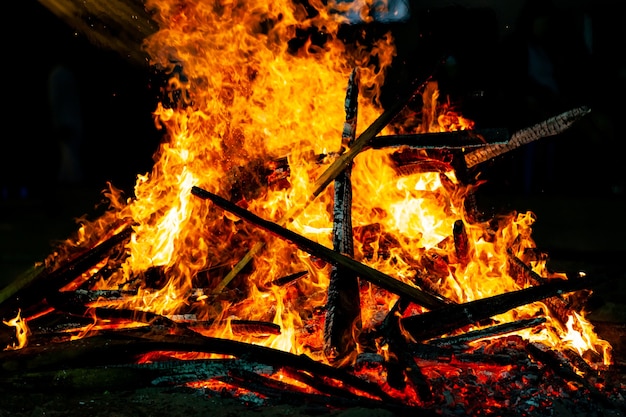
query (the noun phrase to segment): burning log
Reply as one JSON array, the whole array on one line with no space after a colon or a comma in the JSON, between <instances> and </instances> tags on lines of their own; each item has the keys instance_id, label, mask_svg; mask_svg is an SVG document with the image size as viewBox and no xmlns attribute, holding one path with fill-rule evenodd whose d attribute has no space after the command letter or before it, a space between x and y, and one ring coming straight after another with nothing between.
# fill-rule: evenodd
<instances>
[{"instance_id":1,"label":"burning log","mask_svg":"<svg viewBox=\"0 0 626 417\"><path fill-rule=\"evenodd\" d=\"M603 394L589 381L577 373L567 358L556 351L538 343L530 342L526 344L526 351L540 362L546 365L557 374L565 379L573 382L579 385L589 392L592 397L612 407L617 408L625 409L624 404L613 404L609 398Z\"/></svg>"},{"instance_id":2,"label":"burning log","mask_svg":"<svg viewBox=\"0 0 626 417\"><path fill-rule=\"evenodd\" d=\"M599 283L597 279L586 278L573 280L552 280L546 284L527 288L476 300L461 304L449 305L426 313L405 318L400 321L402 326L415 340L425 340L448 333L466 326L477 323L492 316L503 313L509 310L520 306L564 293L589 288Z\"/></svg>"},{"instance_id":3,"label":"burning log","mask_svg":"<svg viewBox=\"0 0 626 417\"><path fill-rule=\"evenodd\" d=\"M455 149L478 148L491 145L504 145L508 143L510 136L508 129L502 128L486 128L488 129L466 130L461 130L446 132L390 135L384 135L373 138L368 147L372 149L382 149L392 147L408 147L414 149Z\"/></svg>"},{"instance_id":4,"label":"burning log","mask_svg":"<svg viewBox=\"0 0 626 417\"><path fill-rule=\"evenodd\" d=\"M481 163L526 144L530 143L538 139L556 135L566 130L574 123L584 116L590 113L590 108L586 106L582 106L565 112L529 127L515 132L508 143L504 144L489 145L466 153L464 158L468 168L471 168Z\"/></svg>"},{"instance_id":5,"label":"burning log","mask_svg":"<svg viewBox=\"0 0 626 417\"><path fill-rule=\"evenodd\" d=\"M454 240L455 252L458 262L463 266L466 266L469 261L470 257L470 245L465 227L465 226L462 220L458 220L454 222L453 231L453 236Z\"/></svg>"},{"instance_id":6,"label":"burning log","mask_svg":"<svg viewBox=\"0 0 626 417\"><path fill-rule=\"evenodd\" d=\"M412 355L419 360L447 364L465 363L468 364L490 364L504 366L508 366L514 363L528 361L528 354L522 349L512 348L500 351L496 353L485 349L472 350L473 348L466 345L451 345L441 346L428 344L414 343L410 343L409 348ZM500 344L499 340L497 341L488 343Z\"/></svg>"},{"instance_id":7,"label":"burning log","mask_svg":"<svg viewBox=\"0 0 626 417\"><path fill-rule=\"evenodd\" d=\"M353 329L359 331L361 327L360 304L360 297L358 277L352 271L333 263L329 281L324 333L324 354L332 361L340 360L355 352L356 342ZM354 254L351 213L352 197L351 168L349 167L335 178L333 221L333 244L334 250L352 258ZM353 143L355 137L358 106L358 74L355 69L350 76L345 101L346 120L342 137L342 147L350 147Z\"/></svg>"},{"instance_id":8,"label":"burning log","mask_svg":"<svg viewBox=\"0 0 626 417\"><path fill-rule=\"evenodd\" d=\"M402 335L399 323L399 317L408 307L410 303L401 297L394 305L390 312L385 318L379 329L384 336L383 343L387 343L392 354L392 364L396 366L390 366L388 372L388 383L398 389L402 389L406 386L405 377L412 382L417 389L418 393L423 400L428 402L432 397L430 387L426 378L421 371L414 358L411 354L405 339Z\"/></svg>"},{"instance_id":9,"label":"burning log","mask_svg":"<svg viewBox=\"0 0 626 417\"><path fill-rule=\"evenodd\" d=\"M449 346L468 342L478 340L483 338L501 335L517 331L526 328L538 326L546 322L546 317L538 317L535 318L520 320L513 322L500 324L483 329L476 330L455 336L450 336L443 338L429 340L427 344L437 346Z\"/></svg>"},{"instance_id":10,"label":"burning log","mask_svg":"<svg viewBox=\"0 0 626 417\"><path fill-rule=\"evenodd\" d=\"M429 309L434 309L446 305L445 300L404 283L377 270L346 256L297 234L274 223L261 218L250 212L204 189L194 186L191 193L203 199L209 199L223 209L266 230L267 231L293 243L302 249L332 264L337 264L350 270L361 278L369 281L389 291L406 297L410 300Z\"/></svg>"},{"instance_id":11,"label":"burning log","mask_svg":"<svg viewBox=\"0 0 626 417\"><path fill-rule=\"evenodd\" d=\"M513 254L512 250L507 250L507 255L510 262L510 268L513 273L512 275L516 277L516 282L521 285L528 283L532 285L538 285L545 284L548 280L540 275L533 271L531 267L526 264L520 259Z\"/></svg>"},{"instance_id":12,"label":"burning log","mask_svg":"<svg viewBox=\"0 0 626 417\"><path fill-rule=\"evenodd\" d=\"M78 276L103 259L115 247L128 239L132 232L132 227L127 228L107 239L89 250L51 271L46 268L38 268L10 284L0 292L0 310L2 317L15 316L20 305L31 307L37 306L37 302L44 300L46 296L52 294L72 281ZM37 287L32 285L37 282Z\"/></svg>"},{"instance_id":13,"label":"burning log","mask_svg":"<svg viewBox=\"0 0 626 417\"><path fill-rule=\"evenodd\" d=\"M260 394L265 397L273 398L283 403L295 405L310 404L318 405L325 408L329 406L338 408L355 407L382 408L396 411L413 412L417 412L416 408L396 403L389 404L376 400L368 399L364 397L355 396L338 389L333 389L331 395L306 393L294 385L263 376L250 371L238 369L239 370L232 370L227 377L218 378L218 379ZM418 409L420 413L425 410Z\"/></svg>"},{"instance_id":14,"label":"burning log","mask_svg":"<svg viewBox=\"0 0 626 417\"><path fill-rule=\"evenodd\" d=\"M514 256L510 250L506 252L511 262L512 276L517 277L516 282L521 285L528 283L532 285L542 285L549 281L533 271L531 267L518 258ZM565 299L561 295L553 297L547 298L543 301L549 310L553 318L558 321L563 328L567 328L567 324L571 313L571 307ZM573 326L576 326L578 331L582 331L575 321Z\"/></svg>"},{"instance_id":15,"label":"burning log","mask_svg":"<svg viewBox=\"0 0 626 417\"><path fill-rule=\"evenodd\" d=\"M82 290L71 292L64 292L58 293L48 298L48 303L58 311L81 317L88 317L93 313L100 319L132 323L138 323L170 329L178 334L192 334L196 331L192 329L204 328L214 325L216 321L197 321L193 315L171 317L145 311L119 308L93 307L86 305L99 299L104 295L118 297L124 294L119 291L97 291L89 292ZM266 336L272 334L281 334L281 328L277 324L261 321L237 319L230 319L229 323L233 332L237 334L245 334L253 336ZM66 333L72 329L65 329Z\"/></svg>"},{"instance_id":16,"label":"burning log","mask_svg":"<svg viewBox=\"0 0 626 417\"><path fill-rule=\"evenodd\" d=\"M398 175L410 175L418 173L437 172L442 175L453 170L449 163L434 159L427 159L423 158L409 161L403 161L403 157L408 152L396 152L390 156L391 160L395 162L395 170Z\"/></svg>"}]
</instances>

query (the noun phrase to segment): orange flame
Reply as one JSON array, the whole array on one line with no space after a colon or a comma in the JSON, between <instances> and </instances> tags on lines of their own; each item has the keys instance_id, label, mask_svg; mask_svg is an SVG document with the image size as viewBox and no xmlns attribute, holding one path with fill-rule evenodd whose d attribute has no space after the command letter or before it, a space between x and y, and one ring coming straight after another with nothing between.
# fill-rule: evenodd
<instances>
[{"instance_id":1,"label":"orange flame","mask_svg":"<svg viewBox=\"0 0 626 417\"><path fill-rule=\"evenodd\" d=\"M30 330L25 320L21 316L21 311L19 311L16 317L8 321L2 321L6 326L15 327L17 343L13 343L12 345L6 347L5 350L17 350L21 349L27 345L28 339L28 335L30 334Z\"/></svg>"},{"instance_id":2,"label":"orange flame","mask_svg":"<svg viewBox=\"0 0 626 417\"><path fill-rule=\"evenodd\" d=\"M311 195L314 182L341 148L345 90L350 73L356 66L360 76L357 131L365 130L381 113L380 90L396 52L392 35L388 32L369 44L343 42L339 35L346 10L310 0L310 8L284 0L268 2L254 1L147 0L146 5L161 29L144 41L154 67L168 76L162 100L154 111L155 123L168 133L155 156L152 172L137 177L133 199L124 200L119 190L109 186L110 210L96 222L83 224L75 244L89 243L112 225L132 224L134 233L127 248L129 255L116 273L94 285L94 289L137 289L136 295L119 300L101 300L91 305L123 307L169 316L192 313L198 321L210 321L215 324L200 331L205 334L258 343L324 361L319 308L325 305L330 268L307 254L247 225L189 194L194 184L231 199L264 218L276 221ZM355 158L352 173L353 194L352 221L355 231L354 258L411 285L417 274L425 273L440 294L460 303L521 288L507 270L510 248L516 257L535 246L530 234L535 215L530 212L501 216L495 229L493 224L470 222L464 209L465 199L474 189L458 180L452 167L441 161L439 172L403 172L392 160L393 149L364 151ZM429 84L424 92L424 111L395 130L412 133L439 132L473 128L473 123L454 112L449 103L441 103L436 83ZM579 315L562 330L557 323L522 333L527 339L604 353L604 361L610 361L607 344L596 337L591 326ZM289 225L289 229L331 248L333 193L331 184ZM363 285L361 302L364 328L379 324L397 297L373 286ZM267 243L250 268L241 273L222 293L212 292L224 275L257 242ZM280 326L281 333L257 337L233 332L231 321L238 319L266 321ZM469 238L467 259L455 255L452 233L457 222L462 220ZM548 309L540 302L495 317L502 322L536 315ZM304 270L307 275L287 285L274 285L273 280ZM149 271L157 271L160 285L136 284ZM532 265L534 272L548 276L545 264L539 261ZM275 182L268 181L268 172L281 178ZM275 166L287 166L278 176ZM189 297L200 290L201 296Z\"/></svg>"}]
</instances>

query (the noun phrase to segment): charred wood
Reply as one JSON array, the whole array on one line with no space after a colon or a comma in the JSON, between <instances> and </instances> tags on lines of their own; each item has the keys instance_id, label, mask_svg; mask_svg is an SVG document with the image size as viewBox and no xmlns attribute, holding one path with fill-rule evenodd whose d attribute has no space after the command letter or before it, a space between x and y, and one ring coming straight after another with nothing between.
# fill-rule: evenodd
<instances>
[{"instance_id":1,"label":"charred wood","mask_svg":"<svg viewBox=\"0 0 626 417\"><path fill-rule=\"evenodd\" d=\"M355 332L361 331L360 296L358 276L351 270L336 264L332 264L327 295L326 315L324 322L324 354L332 362L340 361L356 354L356 347ZM351 167L349 166L335 178L334 191L333 230L333 250L352 258L354 254L352 222L352 194ZM342 148L349 148L353 143L355 137L358 106L358 74L355 69L350 76L345 101L346 118L342 138Z\"/></svg>"},{"instance_id":2,"label":"charred wood","mask_svg":"<svg viewBox=\"0 0 626 417\"><path fill-rule=\"evenodd\" d=\"M379 327L378 333L382 338L381 344L387 344L392 357L387 364L387 381L389 385L399 390L403 390L406 384L405 380L408 378L416 388L418 393L423 400L429 400L431 397L431 391L426 379L419 368L413 356L410 355L407 348L407 344L399 326L399 318L411 303L400 297L396 302Z\"/></svg>"},{"instance_id":3,"label":"charred wood","mask_svg":"<svg viewBox=\"0 0 626 417\"><path fill-rule=\"evenodd\" d=\"M400 297L394 304L379 326L376 333L383 338L383 343L387 343L397 336L399 329L399 317L401 317L409 306L410 302Z\"/></svg>"},{"instance_id":4,"label":"charred wood","mask_svg":"<svg viewBox=\"0 0 626 417\"><path fill-rule=\"evenodd\" d=\"M582 106L565 112L529 127L513 133L509 142L505 144L501 144L491 145L476 149L466 153L464 158L469 169L481 163L494 158L502 154L539 139L545 137L553 136L561 133L569 128L573 124L581 118L590 113L590 108L586 106Z\"/></svg>"},{"instance_id":5,"label":"charred wood","mask_svg":"<svg viewBox=\"0 0 626 417\"><path fill-rule=\"evenodd\" d=\"M272 366L239 358L229 359L201 359L171 360L155 361L141 364L119 365L112 367L129 369L146 370L158 374L150 383L155 386L173 386L196 381L208 380L222 376L226 376L234 369L244 369L253 372L269 375L277 373L278 369Z\"/></svg>"},{"instance_id":6,"label":"charred wood","mask_svg":"<svg viewBox=\"0 0 626 417\"><path fill-rule=\"evenodd\" d=\"M96 336L45 346L30 346L18 351L8 351L0 352L0 369L7 373L30 371L46 371L66 369L69 363L75 368L95 366L134 364L141 355L157 352L191 352L212 353L236 356L244 359L253 357L255 362L279 368L292 368L337 381L341 384L391 403L395 401L376 384L364 380L343 370L315 361L304 355L297 355L267 347L230 340L202 336L198 334L173 335L157 328L139 330L108 332L103 332Z\"/></svg>"},{"instance_id":7,"label":"charred wood","mask_svg":"<svg viewBox=\"0 0 626 417\"><path fill-rule=\"evenodd\" d=\"M62 292L51 298L50 303L56 310L80 317L90 317L93 313L98 319L113 320L119 320L120 327L125 323L142 323L148 325L171 329L179 333L195 333L194 329L200 329L210 327L217 323L213 321L201 321L195 320L195 316L175 316L171 317L145 311L118 308L90 307L89 303L96 301L104 294L118 295L121 291L95 291L91 292L78 291L74 292ZM228 321L234 334L244 334L252 336L263 336L281 334L281 327L271 322L237 319ZM66 331L72 330L67 327ZM222 324L227 323L223 320Z\"/></svg>"},{"instance_id":8,"label":"charred wood","mask_svg":"<svg viewBox=\"0 0 626 417\"><path fill-rule=\"evenodd\" d=\"M87 290L99 281L107 281L115 272L119 271L118 263L116 263L120 261L115 256L111 256L108 261L107 265L101 268L95 273L81 284L78 286L77 290Z\"/></svg>"},{"instance_id":9,"label":"charred wood","mask_svg":"<svg viewBox=\"0 0 626 417\"><path fill-rule=\"evenodd\" d=\"M369 147L373 149L381 149L393 147L407 147L417 149L461 149L483 147L487 145L505 144L510 140L510 135L507 129L497 128L487 128L489 129L471 130L462 130L447 132L392 135L376 136L371 142Z\"/></svg>"},{"instance_id":10,"label":"charred wood","mask_svg":"<svg viewBox=\"0 0 626 417\"><path fill-rule=\"evenodd\" d=\"M510 350L505 352L500 353L486 352L482 350L476 351L465 351L470 348L462 345L445 347L433 346L426 344L409 344L409 349L412 355L420 361L426 361L452 365L461 363L468 364L488 364L492 365L505 366L514 364L525 359L526 354L520 355L518 350L514 352Z\"/></svg>"},{"instance_id":11,"label":"charred wood","mask_svg":"<svg viewBox=\"0 0 626 417\"><path fill-rule=\"evenodd\" d=\"M588 391L590 396L610 407L623 410L626 410L626 406L623 403L617 404L607 396L600 391L589 381L577 373L567 358L560 353L542 344L530 342L526 345L526 349L531 356L548 367L558 375L567 380L577 384L581 387Z\"/></svg>"},{"instance_id":12,"label":"charred wood","mask_svg":"<svg viewBox=\"0 0 626 417\"><path fill-rule=\"evenodd\" d=\"M169 329L177 334L196 334L186 324L177 322L165 316L150 312L137 310L114 308L95 307L90 307L74 303L70 300L63 300L61 296L51 302L57 310L76 315L80 317L88 317L92 314L100 319L113 320L119 320L121 325L124 323L142 323L157 328Z\"/></svg>"},{"instance_id":13,"label":"charred wood","mask_svg":"<svg viewBox=\"0 0 626 417\"><path fill-rule=\"evenodd\" d=\"M301 271L294 273L277 279L270 282L270 285L281 286L283 286L291 283L308 274L308 271Z\"/></svg>"},{"instance_id":14,"label":"charred wood","mask_svg":"<svg viewBox=\"0 0 626 417\"><path fill-rule=\"evenodd\" d=\"M594 382L599 380L599 372L590 365L584 359L580 354L571 348L564 348L561 352L568 360L575 369L579 372L583 374L586 379L590 382Z\"/></svg>"},{"instance_id":15,"label":"charred wood","mask_svg":"<svg viewBox=\"0 0 626 417\"><path fill-rule=\"evenodd\" d=\"M436 280L443 279L450 275L450 266L448 262L447 255L442 254L440 250L432 249L424 252L420 258L420 262L425 272L423 275L423 280L432 282Z\"/></svg>"},{"instance_id":16,"label":"charred wood","mask_svg":"<svg viewBox=\"0 0 626 417\"><path fill-rule=\"evenodd\" d=\"M492 326L487 328L467 332L460 335L452 336L436 339L429 340L426 344L436 346L452 346L477 340L488 337L492 337L506 334L527 328L538 326L546 322L546 317L537 317L539 318L524 319Z\"/></svg>"},{"instance_id":17,"label":"charred wood","mask_svg":"<svg viewBox=\"0 0 626 417\"><path fill-rule=\"evenodd\" d=\"M406 160L406 152L403 152L400 158L396 152L390 156L395 165L394 170L397 175L406 176L421 173L434 172L442 174L452 171L453 169L449 163L435 159L422 157L418 159Z\"/></svg>"},{"instance_id":18,"label":"charred wood","mask_svg":"<svg viewBox=\"0 0 626 417\"><path fill-rule=\"evenodd\" d=\"M443 306L447 303L442 298L434 296L355 260L297 234L274 223L261 218L250 212L216 195L198 187L194 186L191 193L203 199L208 199L220 207L253 224L281 238L289 241L301 249L327 262L340 265L350 270L360 277L391 292L406 297L415 303L431 309Z\"/></svg>"},{"instance_id":19,"label":"charred wood","mask_svg":"<svg viewBox=\"0 0 626 417\"><path fill-rule=\"evenodd\" d=\"M379 258L384 259L388 259L390 255L389 247L397 247L398 242L392 234L383 232L382 227L380 223L373 223L367 225L353 227L353 236L356 242L361 243L361 250L365 259Z\"/></svg>"},{"instance_id":20,"label":"charred wood","mask_svg":"<svg viewBox=\"0 0 626 417\"><path fill-rule=\"evenodd\" d=\"M435 297L440 298L447 304L454 304L454 301L444 296L440 295L438 291L439 289L437 285L436 286L437 277L431 275L427 275L417 272L413 278L413 282L423 291L429 293Z\"/></svg>"},{"instance_id":21,"label":"charred wood","mask_svg":"<svg viewBox=\"0 0 626 417\"><path fill-rule=\"evenodd\" d=\"M325 380L316 375L307 373L297 369L291 368L284 368L281 373L288 377L303 383L321 393L348 398L356 398L359 396L348 389L330 384Z\"/></svg>"},{"instance_id":22,"label":"charred wood","mask_svg":"<svg viewBox=\"0 0 626 417\"><path fill-rule=\"evenodd\" d=\"M401 320L402 327L416 340L425 340L446 334L472 324L478 323L490 317L520 306L564 293L590 288L598 282L589 278L574 280L552 280L548 283L540 286L531 287L472 301L466 303L446 306L426 313L405 318Z\"/></svg>"},{"instance_id":23,"label":"charred wood","mask_svg":"<svg viewBox=\"0 0 626 417\"><path fill-rule=\"evenodd\" d=\"M528 284L533 285L540 285L545 284L548 280L540 275L533 271L531 267L526 264L520 259L514 255L510 249L506 251L510 263L509 264L512 274L516 281L519 285L524 286Z\"/></svg>"},{"instance_id":24,"label":"charred wood","mask_svg":"<svg viewBox=\"0 0 626 417\"><path fill-rule=\"evenodd\" d=\"M485 221L485 214L480 209L477 200L475 190L476 179L473 177L462 151L454 150L452 163L454 167L456 175L460 182L469 186L465 195L465 198L463 203L466 214L466 218L469 223L475 223Z\"/></svg>"},{"instance_id":25,"label":"charred wood","mask_svg":"<svg viewBox=\"0 0 626 417\"><path fill-rule=\"evenodd\" d=\"M428 379L424 374L415 359L411 354L407 344L406 344L400 336L390 345L392 352L397 356L398 364L403 367L403 374L416 390L421 400L429 402L433 398L431 388Z\"/></svg>"},{"instance_id":26,"label":"charred wood","mask_svg":"<svg viewBox=\"0 0 626 417\"><path fill-rule=\"evenodd\" d=\"M46 268L40 270L35 274L20 278L5 288L0 292L0 313L4 320L16 316L20 306L28 306L23 310L25 314L29 314L31 308L41 308L42 302L48 295L53 294L106 257L111 250L127 240L131 235L133 229L129 227L105 240L96 246L68 261L53 270ZM36 282L36 286L32 285Z\"/></svg>"},{"instance_id":27,"label":"charred wood","mask_svg":"<svg viewBox=\"0 0 626 417\"><path fill-rule=\"evenodd\" d=\"M231 320L230 323L234 334L242 334L256 336L261 336L276 335L281 334L281 327L274 323L250 320Z\"/></svg>"},{"instance_id":28,"label":"charred wood","mask_svg":"<svg viewBox=\"0 0 626 417\"><path fill-rule=\"evenodd\" d=\"M68 292L61 292L60 294L68 300L73 299L73 303L85 305L91 302L102 300L111 301L127 299L128 297L137 295L137 290L87 290L77 289L79 290Z\"/></svg>"},{"instance_id":29,"label":"charred wood","mask_svg":"<svg viewBox=\"0 0 626 417\"><path fill-rule=\"evenodd\" d=\"M341 409L352 407L377 408L402 413L418 413L425 416L435 416L435 412L417 407L411 407L398 401L383 401L357 396L313 394L304 392L293 385L244 370L230 372L228 377L218 379L228 382L237 387L241 387L279 402L296 405L308 404L321 406L320 412L327 412L328 407Z\"/></svg>"},{"instance_id":30,"label":"charred wood","mask_svg":"<svg viewBox=\"0 0 626 417\"><path fill-rule=\"evenodd\" d=\"M509 259L511 262L513 276L518 284L522 286L527 284L534 285L538 285L545 284L548 280L533 271L531 267L523 262L512 254L510 250L507 251ZM543 302L548 309L552 317L559 322L563 329L567 329L567 324L571 315L573 310L569 304L560 294L554 297L546 298ZM577 330L582 332L583 329L577 327Z\"/></svg>"}]
</instances>

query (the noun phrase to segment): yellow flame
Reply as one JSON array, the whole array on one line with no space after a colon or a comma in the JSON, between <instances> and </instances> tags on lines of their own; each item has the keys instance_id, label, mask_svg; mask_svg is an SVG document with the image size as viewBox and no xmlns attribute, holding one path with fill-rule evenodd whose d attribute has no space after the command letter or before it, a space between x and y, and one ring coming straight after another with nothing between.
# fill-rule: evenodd
<instances>
[{"instance_id":1,"label":"yellow flame","mask_svg":"<svg viewBox=\"0 0 626 417\"><path fill-rule=\"evenodd\" d=\"M28 337L30 330L25 320L21 316L21 310L18 310L18 313L16 317L7 321L2 320L6 326L15 327L17 343L13 343L12 345L6 347L5 350L17 350L21 349L27 345Z\"/></svg>"}]
</instances>

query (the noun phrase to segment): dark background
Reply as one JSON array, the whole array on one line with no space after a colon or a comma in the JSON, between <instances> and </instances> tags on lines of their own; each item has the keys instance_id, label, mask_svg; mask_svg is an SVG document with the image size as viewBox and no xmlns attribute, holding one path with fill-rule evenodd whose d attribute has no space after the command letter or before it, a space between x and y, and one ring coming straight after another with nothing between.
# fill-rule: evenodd
<instances>
[{"instance_id":1,"label":"dark background","mask_svg":"<svg viewBox=\"0 0 626 417\"><path fill-rule=\"evenodd\" d=\"M482 177L488 181L480 190L480 203L498 209L531 210L537 213L536 239L548 250L576 258L584 251L612 262L626 254L624 221L626 165L623 152L626 79L626 9L622 1L555 1L549 26L549 47L561 93L550 96L528 85L521 18L526 0L504 1L410 1L411 16L404 22L373 23L366 29L375 35L392 29L399 52L388 79L383 102L390 103L412 81L435 75L442 91L463 115L475 121L478 127L505 127L514 131L583 104L591 107L593 112L562 134L537 141L481 165ZM67 238L75 228L75 218L90 212L100 200L107 181L131 194L136 176L150 171L162 133L155 128L151 114L158 102L162 78L143 61L94 42L91 34L77 29L44 6L44 1L27 0L7 3L4 27L2 142L0 157L0 273L7 279L50 252L50 241ZM80 158L84 173L80 180L69 185L56 180L60 160L57 139L51 126L48 99L48 75L59 62L73 71L79 86L84 132ZM592 22L592 49L585 49L583 20L587 16ZM109 29L93 27L103 33Z\"/></svg>"},{"instance_id":2,"label":"dark background","mask_svg":"<svg viewBox=\"0 0 626 417\"><path fill-rule=\"evenodd\" d=\"M620 122L625 109L626 77L626 51L625 9L618 1L590 2L579 1L555 2L555 15L551 23L552 58L556 63L555 77L562 88L559 97L541 96L541 92L531 90L526 83L523 37L520 19L525 1L511 1L509 9L486 1L436 2L411 0L411 17L406 21L370 25L370 33L393 30L398 47L398 56L388 78L386 102L390 102L408 83L434 74L439 81L442 94L450 99L464 115L476 121L478 127L505 127L515 130L583 104L591 106L592 114L566 133L515 151L482 167L496 190L503 186L509 191L566 193L623 194L625 173L621 148L624 141ZM109 180L122 186L131 186L137 173L149 172L160 137L153 124L151 114L158 100L159 77L145 65L139 65L117 51L94 45L87 34L77 31L36 0L13 2L9 14L16 24L5 26L3 136L0 182L5 194L45 189L58 167L58 146L51 131L47 87L48 77L54 65L61 63L73 71L79 84L85 129L81 158L85 170L84 183L97 185ZM585 16L592 20L592 51L584 50L582 21ZM526 96L537 95L538 104L528 105Z\"/></svg>"},{"instance_id":3,"label":"dark background","mask_svg":"<svg viewBox=\"0 0 626 417\"><path fill-rule=\"evenodd\" d=\"M2 124L4 128L1 158L0 183L11 194L28 192L33 196L40 196L48 187L53 187L59 162L58 145L51 123L50 106L48 100L48 77L55 66L61 64L73 72L79 87L84 133L80 156L84 170L83 185L103 186L106 180L125 187L133 183L137 173L145 173L151 169L153 152L158 147L159 135L154 127L151 113L156 107L158 89L153 88L154 75L147 68L127 59L118 52L92 43L87 35L77 31L36 0L10 2L6 16L15 24L3 26L4 54L4 68Z\"/></svg>"}]
</instances>

